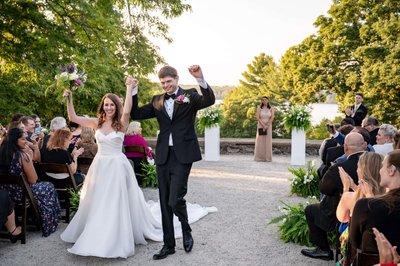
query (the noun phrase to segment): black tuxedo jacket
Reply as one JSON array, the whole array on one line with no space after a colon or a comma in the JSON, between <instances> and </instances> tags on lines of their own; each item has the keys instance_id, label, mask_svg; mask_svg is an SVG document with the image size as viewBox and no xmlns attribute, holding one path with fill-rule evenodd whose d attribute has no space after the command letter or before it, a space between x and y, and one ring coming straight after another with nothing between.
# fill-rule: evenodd
<instances>
[{"instance_id":1,"label":"black tuxedo jacket","mask_svg":"<svg viewBox=\"0 0 400 266\"><path fill-rule=\"evenodd\" d=\"M335 227L337 221L336 216L336 210L342 194L343 192L343 187L339 173L338 167L343 167L344 170L349 174L356 184L358 184L357 169L357 165L359 157L362 153L352 154L346 161L334 165L330 167L321 180L319 184L319 191L326 196L323 199L320 204L320 213L319 218L316 219L316 225L326 231L332 231Z\"/></svg>"},{"instance_id":2,"label":"black tuxedo jacket","mask_svg":"<svg viewBox=\"0 0 400 266\"><path fill-rule=\"evenodd\" d=\"M351 118L354 120L355 124L355 126L361 126L362 122L362 121L366 116L368 111L367 107L365 107L362 103L357 110L354 116L355 117L347 116L346 114L346 117ZM351 110L354 110L354 104L351 108Z\"/></svg>"},{"instance_id":3,"label":"black tuxedo jacket","mask_svg":"<svg viewBox=\"0 0 400 266\"><path fill-rule=\"evenodd\" d=\"M200 160L202 159L195 129L195 119L198 110L211 106L215 103L215 97L211 87L206 88L200 87L202 95L199 94L196 89L183 90L182 88L178 88L177 96L182 95L187 95L190 101L189 103L177 103L175 99L172 120L168 115L164 106L164 94L154 95L150 103L138 108L138 99L137 95L133 95L133 104L130 117L134 120L141 120L156 117L160 128L160 131L157 139L155 163L158 165L162 165L166 163L168 157L169 147L169 137L172 132L173 146L176 157L179 162L185 164Z\"/></svg>"}]
</instances>

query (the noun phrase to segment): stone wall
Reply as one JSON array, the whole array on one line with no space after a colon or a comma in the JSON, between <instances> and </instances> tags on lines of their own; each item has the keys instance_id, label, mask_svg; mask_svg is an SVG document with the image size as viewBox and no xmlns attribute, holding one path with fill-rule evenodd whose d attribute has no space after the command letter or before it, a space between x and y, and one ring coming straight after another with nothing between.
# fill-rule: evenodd
<instances>
[{"instance_id":1,"label":"stone wall","mask_svg":"<svg viewBox=\"0 0 400 266\"><path fill-rule=\"evenodd\" d=\"M237 153L244 154L253 154L254 152L255 138L221 138L220 143L220 150L221 154L233 154ZM273 154L290 155L291 145L291 139L273 139L273 145L272 143L273 150ZM306 151L307 155L318 155L319 148L322 142L321 140L306 140ZM156 138L146 138L150 146L154 149L156 142ZM204 139L199 137L199 142L202 152L204 152Z\"/></svg>"}]
</instances>

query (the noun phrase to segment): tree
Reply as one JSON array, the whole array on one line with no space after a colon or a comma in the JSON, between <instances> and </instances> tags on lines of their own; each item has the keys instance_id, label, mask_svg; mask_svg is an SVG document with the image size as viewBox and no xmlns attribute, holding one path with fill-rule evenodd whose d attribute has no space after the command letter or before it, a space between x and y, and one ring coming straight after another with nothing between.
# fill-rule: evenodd
<instances>
[{"instance_id":1,"label":"tree","mask_svg":"<svg viewBox=\"0 0 400 266\"><path fill-rule=\"evenodd\" d=\"M328 12L329 16L321 16L316 20L315 25L318 29L318 33L307 38L300 44L291 48L286 52L281 61L282 77L285 89L293 92L290 98L292 103L306 104L320 100L324 95L324 91L335 93L338 101L342 108L352 104L355 92L363 92L365 96L365 103L370 109L370 113L378 118L383 122L399 125L398 117L400 113L397 107L400 102L400 96L398 89L400 84L399 57L399 28L400 1L380 0L376 1L356 0L335 0Z\"/></svg>"},{"instance_id":2,"label":"tree","mask_svg":"<svg viewBox=\"0 0 400 266\"><path fill-rule=\"evenodd\" d=\"M254 137L257 123L256 118L256 111L261 99L263 95L270 97L271 104L276 107L285 100L285 92L282 92L282 83L281 83L279 67L274 61L272 57L262 53L255 57L251 64L247 64L248 71L243 73L244 80L240 80L241 85L229 92L225 97L223 107L223 113L224 119L221 128L222 136L237 137ZM280 132L279 119L275 119L273 127L276 135L283 134ZM279 108L277 108L275 114L279 117Z\"/></svg>"},{"instance_id":3,"label":"tree","mask_svg":"<svg viewBox=\"0 0 400 266\"><path fill-rule=\"evenodd\" d=\"M61 93L54 89L54 77L60 64L72 62L77 63L79 68L88 71L88 81L83 88L75 92L77 100L82 106L77 108L79 112L93 114L102 95L107 92L124 93L124 74L129 73L134 75L144 82L148 73L154 72L155 66L163 61L158 52L158 48L150 42L149 36L171 41L167 35L168 27L162 20L174 18L190 10L190 6L179 1L171 0L114 0L110 1L102 0L97 1L81 0L58 0L38 1L22 0L16 1L9 0L0 2L0 46L0 71L1 101L0 112L3 116L1 122L6 123L14 112L35 113L46 119L50 119L56 115L65 114L64 107L54 104L54 99ZM152 90L141 90L143 94L149 95ZM13 105L7 104L8 99L13 99Z\"/></svg>"}]
</instances>

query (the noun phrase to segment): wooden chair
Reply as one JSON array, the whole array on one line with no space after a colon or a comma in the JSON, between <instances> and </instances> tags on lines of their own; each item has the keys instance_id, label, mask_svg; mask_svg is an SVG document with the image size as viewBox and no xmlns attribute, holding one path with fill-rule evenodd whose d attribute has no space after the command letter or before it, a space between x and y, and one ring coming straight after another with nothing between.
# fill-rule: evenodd
<instances>
[{"instance_id":1,"label":"wooden chair","mask_svg":"<svg viewBox=\"0 0 400 266\"><path fill-rule=\"evenodd\" d=\"M129 152L133 152L140 153L143 155L140 159L140 157L136 158L131 158L127 157L134 163L135 175L138 183L141 187L143 181L143 177L140 176L140 173L142 173L142 168L141 163L147 163L147 158L146 147L144 146L138 146L133 145L129 146L124 146L124 153Z\"/></svg>"},{"instance_id":2,"label":"wooden chair","mask_svg":"<svg viewBox=\"0 0 400 266\"><path fill-rule=\"evenodd\" d=\"M31 208L35 219L36 225L36 229L39 230L41 229L41 217L38 210L31 188L28 183L24 174L22 174L19 176L12 175L8 173L2 173L0 176L0 184L14 184L22 186L23 190L22 203L20 204L16 204L15 207L16 223L21 225L22 231L21 244L25 244L26 242L27 215L27 211L30 206ZM8 238L8 234L0 234L1 237ZM19 224L19 218L21 218L21 222Z\"/></svg>"},{"instance_id":3,"label":"wooden chair","mask_svg":"<svg viewBox=\"0 0 400 266\"><path fill-rule=\"evenodd\" d=\"M35 168L41 181L48 181L53 183L58 194L58 197L60 202L61 208L65 209L65 216L62 216L68 224L70 220L70 200L71 196L67 189L72 189L76 192L82 184L78 185L76 183L74 175L71 170L71 166L67 164L45 163L39 162L41 163L35 163ZM63 173L68 174L67 178L61 180L66 181L67 185L61 186L59 184L60 180L47 175L47 173L61 174Z\"/></svg>"},{"instance_id":4,"label":"wooden chair","mask_svg":"<svg viewBox=\"0 0 400 266\"><path fill-rule=\"evenodd\" d=\"M364 252L362 250L358 249L357 250L357 254L355 260L355 264L352 265L361 266L372 266L376 264L379 264L379 254L376 254Z\"/></svg>"}]
</instances>

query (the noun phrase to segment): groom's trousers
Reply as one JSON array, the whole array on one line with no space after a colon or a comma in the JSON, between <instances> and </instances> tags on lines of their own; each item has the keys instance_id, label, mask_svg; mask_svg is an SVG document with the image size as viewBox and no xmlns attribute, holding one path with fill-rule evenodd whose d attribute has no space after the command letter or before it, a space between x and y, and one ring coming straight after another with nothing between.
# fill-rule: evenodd
<instances>
[{"instance_id":1,"label":"groom's trousers","mask_svg":"<svg viewBox=\"0 0 400 266\"><path fill-rule=\"evenodd\" d=\"M159 194L162 217L163 235L164 245L171 248L175 246L175 240L173 218L173 214L176 215L181 223L182 231L189 232L191 231L188 221L186 202L184 198L187 192L187 187L188 179L192 165L192 163L186 164L180 163L176 158L173 147L169 147L169 154L166 163L162 165L157 165L157 171L159 190Z\"/></svg>"}]
</instances>

